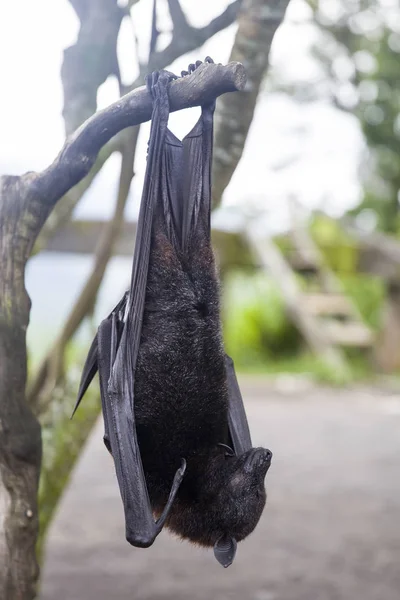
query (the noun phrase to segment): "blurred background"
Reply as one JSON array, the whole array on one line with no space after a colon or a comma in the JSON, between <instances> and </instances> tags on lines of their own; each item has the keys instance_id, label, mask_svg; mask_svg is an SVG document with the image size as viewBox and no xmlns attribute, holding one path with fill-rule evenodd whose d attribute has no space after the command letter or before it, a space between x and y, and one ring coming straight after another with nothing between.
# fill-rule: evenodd
<instances>
[{"instance_id":1,"label":"blurred background","mask_svg":"<svg viewBox=\"0 0 400 600\"><path fill-rule=\"evenodd\" d=\"M43 169L55 158L67 136L92 114L143 83L145 73L164 67L176 73L209 54L217 62L242 61L250 77L245 91L219 98L215 119L213 239L221 274L223 331L227 352L233 357L242 382L255 442L269 446L276 453L270 479L270 506L255 536L241 546L236 565L221 574L206 552L190 549L163 534L153 550L131 550L123 540L121 507L112 467L100 443L102 438L96 385L72 424L69 420L85 355L94 330L128 286L137 217L144 174L149 124L125 132L105 147L90 175L61 200L46 224L27 268L27 287L33 304L28 332L30 378L29 397L40 409L45 446L40 494L42 531L40 553L56 507L60 508L49 532L43 580L43 599L57 598L253 598L257 600L327 598L397 599L400 594L400 478L399 457L400 283L399 195L400 185L400 7L397 0L218 0L196 3L185 0L158 0L155 22L151 0L23 0L0 3L1 109L0 173L14 174ZM171 115L170 128L181 138L192 127L200 110L191 109ZM68 487L73 468L79 455L83 455Z\"/></svg>"}]
</instances>

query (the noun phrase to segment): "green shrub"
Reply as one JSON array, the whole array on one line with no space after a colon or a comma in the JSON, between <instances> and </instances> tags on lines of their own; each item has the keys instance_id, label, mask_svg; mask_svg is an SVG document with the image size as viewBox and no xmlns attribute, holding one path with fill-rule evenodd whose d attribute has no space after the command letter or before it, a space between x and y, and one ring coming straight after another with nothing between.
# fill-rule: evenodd
<instances>
[{"instance_id":1,"label":"green shrub","mask_svg":"<svg viewBox=\"0 0 400 600\"><path fill-rule=\"evenodd\" d=\"M376 277L360 274L356 275L344 275L340 278L343 286L344 291L348 294L358 308L366 324L375 329L379 329L383 304L385 296L385 289L384 282Z\"/></svg>"},{"instance_id":2,"label":"green shrub","mask_svg":"<svg viewBox=\"0 0 400 600\"><path fill-rule=\"evenodd\" d=\"M279 357L293 355L298 351L301 343L301 338L298 332L288 319L280 293L273 281L263 273L249 274L241 272L230 273L225 282L223 309L224 337L228 354L232 355L239 368L247 368L253 366L263 366L266 361L270 361Z\"/></svg>"}]
</instances>

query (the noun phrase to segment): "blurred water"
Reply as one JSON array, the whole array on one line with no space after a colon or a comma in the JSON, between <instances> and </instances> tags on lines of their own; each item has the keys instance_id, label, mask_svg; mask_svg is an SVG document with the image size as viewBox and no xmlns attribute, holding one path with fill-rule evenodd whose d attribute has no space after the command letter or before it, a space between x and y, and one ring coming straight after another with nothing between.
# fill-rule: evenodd
<instances>
[{"instance_id":1,"label":"blurred water","mask_svg":"<svg viewBox=\"0 0 400 600\"><path fill-rule=\"evenodd\" d=\"M34 362L38 361L56 336L63 322L78 296L91 269L93 257L79 254L46 253L33 257L28 263L26 277L26 286L32 302L31 317L27 335L29 349L33 354L32 358ZM127 288L129 282L131 267L131 259L127 257L114 257L110 262L100 289L94 317L96 325L113 307ZM79 331L78 339L83 341L89 337L89 327L87 322Z\"/></svg>"}]
</instances>

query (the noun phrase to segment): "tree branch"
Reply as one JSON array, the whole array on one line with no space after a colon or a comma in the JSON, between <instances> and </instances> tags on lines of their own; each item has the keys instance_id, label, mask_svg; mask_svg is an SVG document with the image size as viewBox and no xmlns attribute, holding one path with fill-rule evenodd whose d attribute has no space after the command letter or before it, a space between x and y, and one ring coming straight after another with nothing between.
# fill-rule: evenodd
<instances>
[{"instance_id":1,"label":"tree branch","mask_svg":"<svg viewBox=\"0 0 400 600\"><path fill-rule=\"evenodd\" d=\"M126 95L105 109L98 112L89 119L71 136L67 140L59 155L49 167L40 173L27 173L23 177L28 188L28 194L32 212L31 231L35 229L37 234L55 203L72 187L85 177L93 165L101 148L115 135L125 128L145 122L151 118L152 104L150 95L144 86ZM230 63L226 66L204 63L190 75L171 82L169 89L170 108L171 112L209 102L224 93L244 88L246 76L243 66L239 63ZM36 236L32 236L29 242L34 243Z\"/></svg>"},{"instance_id":2,"label":"tree branch","mask_svg":"<svg viewBox=\"0 0 400 600\"><path fill-rule=\"evenodd\" d=\"M65 50L61 73L64 98L63 113L66 136L71 133L97 110L97 93L100 86L111 75L116 75L120 86L121 81L117 59L117 40L123 16L129 13L130 6L123 8L119 7L116 0L69 0L80 21L80 28L75 44ZM52 236L59 226L70 218L73 210L85 192L90 186L94 177L100 170L110 155L116 150L114 142L103 149L93 172L75 188L68 193L52 212L51 218L46 221L36 244L35 251L46 245L46 241Z\"/></svg>"},{"instance_id":3,"label":"tree branch","mask_svg":"<svg viewBox=\"0 0 400 600\"><path fill-rule=\"evenodd\" d=\"M27 395L27 400L37 415L42 414L48 405L55 387L63 374L64 357L66 345L76 332L85 317L93 308L104 274L123 223L123 217L133 174L133 166L139 130L138 126L133 130L122 154L121 170L117 200L113 217L105 226L96 251L94 264L91 272L78 298L70 312L59 336L39 367Z\"/></svg>"},{"instance_id":4,"label":"tree branch","mask_svg":"<svg viewBox=\"0 0 400 600\"><path fill-rule=\"evenodd\" d=\"M164 68L172 63L179 57L200 47L209 39L219 32L226 28L234 22L237 16L242 0L236 0L230 4L220 15L213 19L206 26L199 28L193 27L188 24L185 16L177 0L169 0L169 5L171 17L174 27L172 39L166 48L158 52L153 53L151 60L147 66L147 71L150 72ZM143 82L143 72L129 88L134 89ZM180 9L182 16L178 17Z\"/></svg>"},{"instance_id":5,"label":"tree branch","mask_svg":"<svg viewBox=\"0 0 400 600\"><path fill-rule=\"evenodd\" d=\"M179 0L167 0L169 9L170 16L173 24L173 36L182 35L187 34L189 29L191 29L187 20L186 16L183 11Z\"/></svg>"},{"instance_id":6,"label":"tree branch","mask_svg":"<svg viewBox=\"0 0 400 600\"><path fill-rule=\"evenodd\" d=\"M144 69L148 72L165 68L180 56L201 46L212 36L232 24L235 20L242 0L235 0L218 16L207 25L201 28L188 27L191 28L173 36L171 43L164 50L153 54L148 65L143 68L140 75L133 84L124 88L125 92L132 91L143 84L145 74ZM52 211L51 220L44 223L38 243L38 249L46 245L46 241L52 237L60 225L66 222L78 202L91 183L90 177L79 185L79 189L63 198L61 209L61 203ZM73 130L73 121L78 127L91 113L87 109L90 103L93 107L93 94L97 95L97 87L94 92L79 93L75 98L68 94L70 101L74 103L76 115L69 118L69 123L65 125L68 132ZM99 163L96 167L96 172L100 171L105 161L116 149L113 145L120 146L118 138L122 136L120 135L103 148L102 152L98 159ZM84 77L80 79L82 85L86 86L89 79ZM127 10L139 0L133 0L128 3ZM64 117L66 120L72 108L64 111ZM69 75L74 78L74 73L69 69ZM68 92L64 92L64 97L66 102ZM92 53L98 63L98 55ZM83 0L73 0L78 3ZM72 82L69 86L76 86ZM114 49L110 54L116 53ZM78 68L82 70L82 64ZM99 77L96 81L101 82ZM77 107L78 98L80 102ZM85 59L84 64L88 64Z\"/></svg>"},{"instance_id":7,"label":"tree branch","mask_svg":"<svg viewBox=\"0 0 400 600\"><path fill-rule=\"evenodd\" d=\"M119 31L125 12L118 4L116 0L69 0L81 22L77 40L75 44L65 49L61 73L64 95L63 115L65 123L66 136L70 134L97 110L97 92L99 87L111 75L116 75L120 79L116 50Z\"/></svg>"},{"instance_id":8,"label":"tree branch","mask_svg":"<svg viewBox=\"0 0 400 600\"><path fill-rule=\"evenodd\" d=\"M62 224L68 222L74 208L84 194L89 188L99 172L113 153L118 150L123 150L120 146L124 136L128 130L124 130L123 136L117 136L102 148L94 165L87 175L76 185L69 190L60 200L57 205L57 211L53 210L49 215L45 224L34 246L32 254L36 254L44 249Z\"/></svg>"},{"instance_id":9,"label":"tree branch","mask_svg":"<svg viewBox=\"0 0 400 600\"><path fill-rule=\"evenodd\" d=\"M214 206L219 204L223 193L229 183L242 155L245 143L253 117L257 99L263 79L268 68L270 49L277 29L283 20L289 0L244 0L238 20L239 25L231 55L230 60L242 62L245 67L248 78L245 90L239 94L229 97L222 98L218 103L215 121L215 139L213 169L213 202Z\"/></svg>"}]
</instances>

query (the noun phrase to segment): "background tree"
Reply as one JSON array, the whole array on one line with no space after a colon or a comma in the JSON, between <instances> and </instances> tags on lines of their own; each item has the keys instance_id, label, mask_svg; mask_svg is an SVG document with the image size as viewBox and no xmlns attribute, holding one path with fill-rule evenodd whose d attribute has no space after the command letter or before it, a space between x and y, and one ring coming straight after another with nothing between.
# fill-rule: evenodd
<instances>
[{"instance_id":1,"label":"background tree","mask_svg":"<svg viewBox=\"0 0 400 600\"><path fill-rule=\"evenodd\" d=\"M311 87L308 82L295 77L283 78L277 73L272 87L289 90L301 104L326 99L339 109L353 115L357 119L365 141L365 150L360 157L361 200L356 207L349 211L350 216L359 216L359 221L372 228L397 236L399 232L400 170L400 83L398 75L398 67L400 55L400 3L381 0L362 0L329 2L329 0L305 0L308 7L308 22L313 35L310 49L317 75ZM385 371L392 372L400 368L400 350L398 342L400 333L399 288L398 266L394 275L384 280L386 298L381 311L381 319L379 341L375 350L375 358L378 366ZM371 246L371 252L377 252Z\"/></svg>"},{"instance_id":2,"label":"background tree","mask_svg":"<svg viewBox=\"0 0 400 600\"><path fill-rule=\"evenodd\" d=\"M313 35L310 50L315 62L316 78L313 84L292 76L282 79L280 72L276 73L274 88L290 90L299 102L313 102L317 100L328 100L341 110L351 113L358 119L363 133L367 149L361 158L361 177L363 185L362 201L352 213L357 214L366 210L373 214L379 228L390 233L398 233L399 222L400 158L400 83L398 75L398 66L400 54L400 8L398 2L386 2L382 0L356 0L351 2L339 0L333 3L328 0L305 0L309 8L308 21L312 28Z\"/></svg>"}]
</instances>

